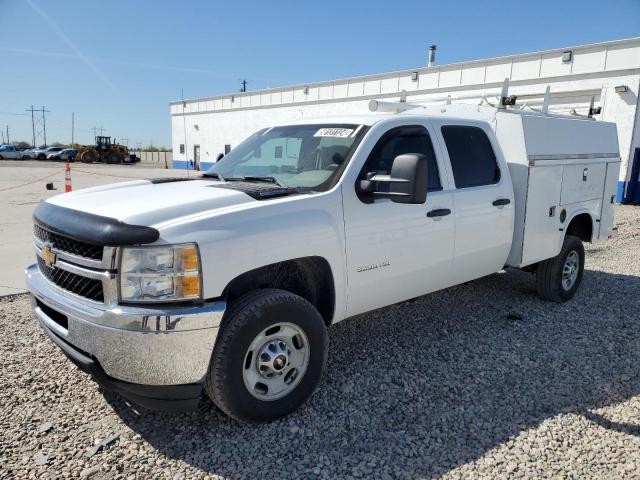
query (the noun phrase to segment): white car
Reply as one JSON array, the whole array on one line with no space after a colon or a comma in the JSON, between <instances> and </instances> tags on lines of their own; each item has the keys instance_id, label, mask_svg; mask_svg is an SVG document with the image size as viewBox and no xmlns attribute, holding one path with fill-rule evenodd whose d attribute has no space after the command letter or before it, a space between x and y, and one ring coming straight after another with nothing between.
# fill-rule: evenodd
<instances>
[{"instance_id":1,"label":"white car","mask_svg":"<svg viewBox=\"0 0 640 480\"><path fill-rule=\"evenodd\" d=\"M41 160L47 159L49 155L58 153L62 151L65 147L41 147L31 151L31 158Z\"/></svg>"},{"instance_id":2,"label":"white car","mask_svg":"<svg viewBox=\"0 0 640 480\"><path fill-rule=\"evenodd\" d=\"M80 367L105 386L140 404L156 408L194 408L204 393L222 410L237 420L251 422L271 420L292 412L310 396L321 379L328 353L327 327L344 319L498 272L507 266L534 273L541 298L558 303L572 299L582 280L585 257L583 243L606 239L612 232L614 199L620 161L615 124L506 109L506 101L499 108L447 105L423 107L400 103L393 107L406 113L375 113L272 125L247 138L200 178L140 180L85 189L48 198L35 209L34 245L37 262L25 272L36 315L45 333Z\"/></svg>"},{"instance_id":3,"label":"white car","mask_svg":"<svg viewBox=\"0 0 640 480\"><path fill-rule=\"evenodd\" d=\"M73 149L62 149L61 151L49 153L47 157L48 160L60 160L73 161L77 154L77 150Z\"/></svg>"},{"instance_id":4,"label":"white car","mask_svg":"<svg viewBox=\"0 0 640 480\"><path fill-rule=\"evenodd\" d=\"M21 159L22 157L21 153L19 149L12 145L0 145L0 160L5 159Z\"/></svg>"}]
</instances>

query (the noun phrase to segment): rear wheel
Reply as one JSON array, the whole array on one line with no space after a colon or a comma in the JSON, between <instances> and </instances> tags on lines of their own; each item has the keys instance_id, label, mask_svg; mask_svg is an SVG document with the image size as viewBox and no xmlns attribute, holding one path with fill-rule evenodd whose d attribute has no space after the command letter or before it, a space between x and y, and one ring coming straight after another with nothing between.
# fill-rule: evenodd
<instances>
[{"instance_id":1,"label":"rear wheel","mask_svg":"<svg viewBox=\"0 0 640 480\"><path fill-rule=\"evenodd\" d=\"M0 160L3 160L4 158L1 154L0 156Z\"/></svg>"},{"instance_id":2,"label":"rear wheel","mask_svg":"<svg viewBox=\"0 0 640 480\"><path fill-rule=\"evenodd\" d=\"M89 150L85 150L87 151L82 152L80 156L80 161L83 163L91 163L95 162L96 158L96 156L93 151Z\"/></svg>"},{"instance_id":3,"label":"rear wheel","mask_svg":"<svg viewBox=\"0 0 640 480\"><path fill-rule=\"evenodd\" d=\"M46 159L46 155L44 154L39 154L37 157L38 160L44 160Z\"/></svg>"},{"instance_id":4,"label":"rear wheel","mask_svg":"<svg viewBox=\"0 0 640 480\"><path fill-rule=\"evenodd\" d=\"M247 422L260 422L273 420L293 412L313 393L321 378L326 362L328 338L324 322L318 311L306 300L290 292L273 289L264 289L245 294L233 303L225 315L205 381L206 392L215 404L223 411L238 421Z\"/></svg>"},{"instance_id":5,"label":"rear wheel","mask_svg":"<svg viewBox=\"0 0 640 480\"><path fill-rule=\"evenodd\" d=\"M536 283L539 294L543 299L560 303L571 299L575 294L581 282L584 270L584 263L585 257L584 248L581 240L575 236L567 235L564 241L563 246L559 254L555 257L542 262L538 266L536 273Z\"/></svg>"}]
</instances>

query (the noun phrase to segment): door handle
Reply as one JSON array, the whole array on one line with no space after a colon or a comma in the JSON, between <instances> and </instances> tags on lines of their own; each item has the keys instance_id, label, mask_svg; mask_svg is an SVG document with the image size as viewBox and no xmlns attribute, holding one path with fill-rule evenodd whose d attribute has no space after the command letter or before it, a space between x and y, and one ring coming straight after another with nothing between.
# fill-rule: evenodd
<instances>
[{"instance_id":1,"label":"door handle","mask_svg":"<svg viewBox=\"0 0 640 480\"><path fill-rule=\"evenodd\" d=\"M502 206L507 205L511 203L511 200L507 198L501 198L493 201L492 204L494 206Z\"/></svg>"},{"instance_id":2,"label":"door handle","mask_svg":"<svg viewBox=\"0 0 640 480\"><path fill-rule=\"evenodd\" d=\"M449 209L435 209L430 211L425 215L428 217L440 217L445 216L451 214L451 210Z\"/></svg>"}]
</instances>

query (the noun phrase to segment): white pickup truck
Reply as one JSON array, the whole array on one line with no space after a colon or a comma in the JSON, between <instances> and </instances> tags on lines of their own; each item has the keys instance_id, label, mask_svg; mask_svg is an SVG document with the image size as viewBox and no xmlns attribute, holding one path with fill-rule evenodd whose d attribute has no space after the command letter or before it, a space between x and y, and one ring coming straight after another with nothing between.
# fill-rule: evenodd
<instances>
[{"instance_id":1,"label":"white pickup truck","mask_svg":"<svg viewBox=\"0 0 640 480\"><path fill-rule=\"evenodd\" d=\"M22 159L22 153L19 149L12 145L0 145L0 160L5 159Z\"/></svg>"},{"instance_id":2,"label":"white pickup truck","mask_svg":"<svg viewBox=\"0 0 640 480\"><path fill-rule=\"evenodd\" d=\"M498 272L508 266L533 272L541 298L559 303L574 297L585 269L583 243L606 239L612 231L614 198L620 160L615 125L582 118L526 113L503 108L447 106L413 108L401 114L381 113L301 121L259 130L199 177L124 182L62 194L41 203L34 212L34 241L37 263L27 268L26 275L35 313L44 331L75 363L105 386L140 404L155 408L193 408L205 392L221 410L241 421L266 421L288 414L302 404L319 384L327 358L327 327L346 318Z\"/></svg>"}]
</instances>

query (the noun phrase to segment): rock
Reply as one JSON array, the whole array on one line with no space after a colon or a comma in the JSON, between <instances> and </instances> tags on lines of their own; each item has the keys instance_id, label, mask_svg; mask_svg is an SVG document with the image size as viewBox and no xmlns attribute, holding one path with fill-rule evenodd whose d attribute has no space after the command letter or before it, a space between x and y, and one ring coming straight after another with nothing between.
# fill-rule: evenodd
<instances>
[{"instance_id":1,"label":"rock","mask_svg":"<svg viewBox=\"0 0 640 480\"><path fill-rule=\"evenodd\" d=\"M47 464L48 460L48 456L39 451L34 456L34 461L36 465L41 466Z\"/></svg>"},{"instance_id":2,"label":"rock","mask_svg":"<svg viewBox=\"0 0 640 480\"><path fill-rule=\"evenodd\" d=\"M49 431L53 426L52 422L48 421L46 422L44 422L39 428L39 432L43 433Z\"/></svg>"},{"instance_id":3,"label":"rock","mask_svg":"<svg viewBox=\"0 0 640 480\"><path fill-rule=\"evenodd\" d=\"M88 478L97 473L100 471L100 465L96 465L91 467L83 469L80 473L80 478Z\"/></svg>"},{"instance_id":4,"label":"rock","mask_svg":"<svg viewBox=\"0 0 640 480\"><path fill-rule=\"evenodd\" d=\"M111 435L105 438L92 447L91 447L86 450L85 455L87 458L91 458L93 456L99 451L117 439L119 435L115 434L116 435Z\"/></svg>"}]
</instances>

